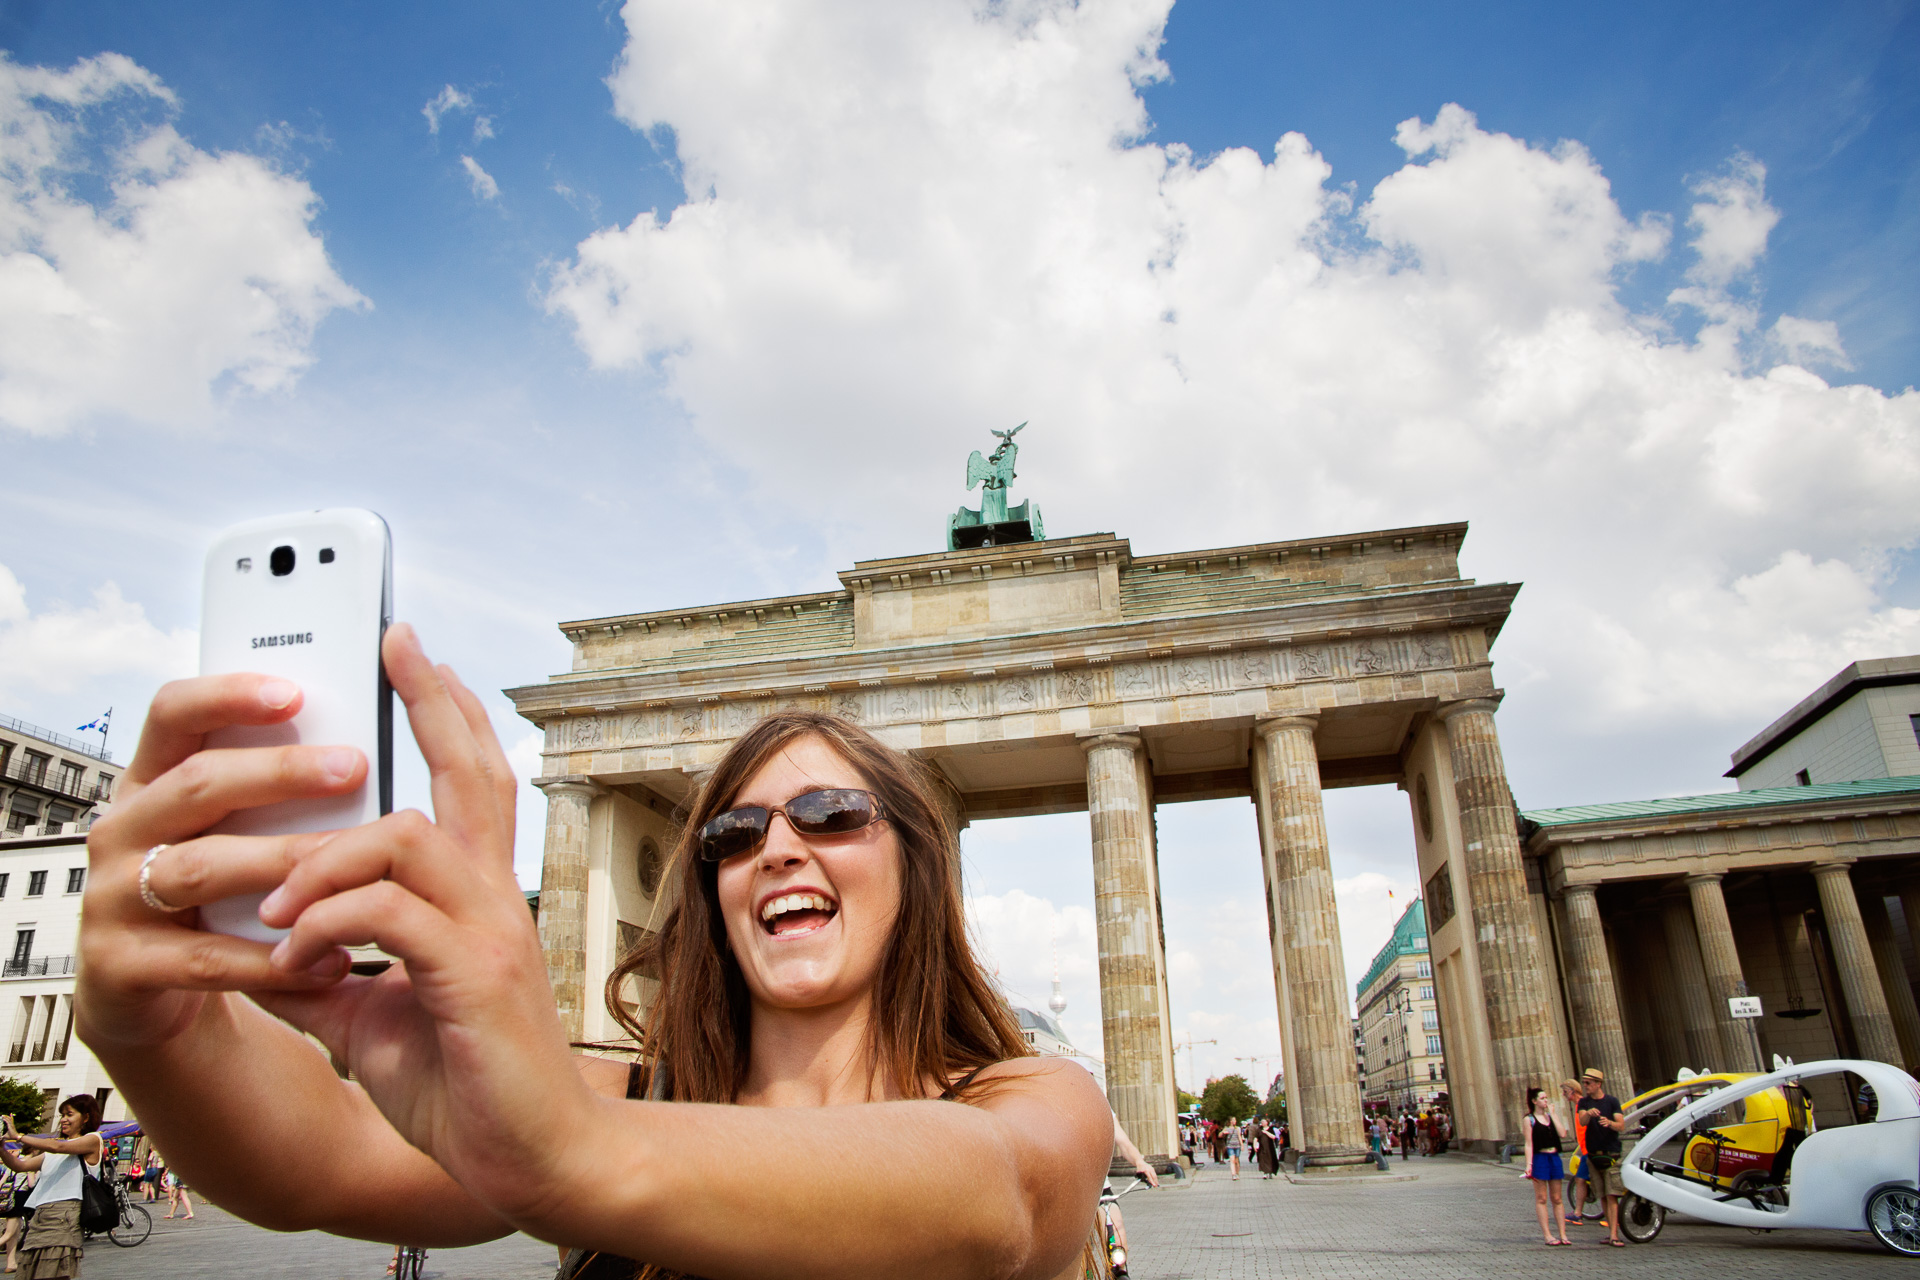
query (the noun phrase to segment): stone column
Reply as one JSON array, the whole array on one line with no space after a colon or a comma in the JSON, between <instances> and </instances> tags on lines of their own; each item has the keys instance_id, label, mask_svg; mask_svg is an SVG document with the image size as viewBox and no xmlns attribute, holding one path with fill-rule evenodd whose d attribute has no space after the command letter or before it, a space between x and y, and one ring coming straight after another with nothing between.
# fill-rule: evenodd
<instances>
[{"instance_id":1,"label":"stone column","mask_svg":"<svg viewBox=\"0 0 1920 1280\"><path fill-rule=\"evenodd\" d=\"M1735 996L1748 994L1721 886L1722 873L1702 873L1685 876L1705 974L1725 1057L1723 1070L1738 1072L1759 1072L1764 1070L1756 1055L1753 1038L1743 1020L1731 1017L1728 1001Z\"/></svg>"},{"instance_id":2,"label":"stone column","mask_svg":"<svg viewBox=\"0 0 1920 1280\"><path fill-rule=\"evenodd\" d=\"M1277 913L1274 948L1285 956L1279 977L1285 985L1292 1043L1294 1076L1287 1083L1294 1144L1320 1162L1357 1157L1365 1152L1358 1078L1314 737L1317 715L1270 716L1255 721L1265 748L1265 775L1253 781L1262 791L1270 823L1267 876Z\"/></svg>"},{"instance_id":3,"label":"stone column","mask_svg":"<svg viewBox=\"0 0 1920 1280\"><path fill-rule=\"evenodd\" d=\"M1903 1057L1903 1063L1911 1072L1920 1061L1920 1012L1905 976L1905 969L1882 892L1877 888L1860 895L1859 903L1866 934Z\"/></svg>"},{"instance_id":4,"label":"stone column","mask_svg":"<svg viewBox=\"0 0 1920 1280\"><path fill-rule=\"evenodd\" d=\"M585 988L585 942L589 864L589 822L591 801L605 791L584 776L537 778L534 783L548 795L546 838L541 883L538 926L549 978L567 1036L574 1041L582 1040L587 996Z\"/></svg>"},{"instance_id":5,"label":"stone column","mask_svg":"<svg viewBox=\"0 0 1920 1280\"><path fill-rule=\"evenodd\" d=\"M1666 937L1669 960L1668 974L1683 1013L1688 1060L1682 1064L1697 1072L1725 1071L1726 1051L1722 1042L1691 913L1686 902L1677 898L1666 898L1661 903L1663 929Z\"/></svg>"},{"instance_id":6,"label":"stone column","mask_svg":"<svg viewBox=\"0 0 1920 1280\"><path fill-rule=\"evenodd\" d=\"M1817 883L1823 913L1859 1050L1864 1057L1897 1065L1902 1061L1898 1040L1849 873L1854 859L1838 859L1814 864L1811 870Z\"/></svg>"},{"instance_id":7,"label":"stone column","mask_svg":"<svg viewBox=\"0 0 1920 1280\"><path fill-rule=\"evenodd\" d=\"M1532 1085L1551 1086L1560 1076L1564 1056L1555 1034L1549 1000L1551 973L1530 905L1514 809L1494 721L1495 699L1473 699L1444 705L1436 712L1445 724L1460 820L1474 938L1493 1049L1500 1110L1508 1141L1521 1142L1525 1090Z\"/></svg>"},{"instance_id":8,"label":"stone column","mask_svg":"<svg viewBox=\"0 0 1920 1280\"><path fill-rule=\"evenodd\" d=\"M1597 1065L1605 1074L1610 1090L1622 1098L1634 1096L1630 1055L1627 1047L1616 984L1597 905L1595 885L1571 884L1562 894L1569 993L1573 1004L1574 1032L1580 1053L1577 1070Z\"/></svg>"},{"instance_id":9,"label":"stone column","mask_svg":"<svg viewBox=\"0 0 1920 1280\"><path fill-rule=\"evenodd\" d=\"M1131 732L1098 732L1079 740L1088 760L1088 805L1091 823L1107 1096L1117 1118L1137 1147L1151 1159L1163 1160L1179 1153L1170 1029L1164 1017L1165 961L1161 942L1156 870L1153 863L1150 802L1145 791L1142 740Z\"/></svg>"}]
</instances>

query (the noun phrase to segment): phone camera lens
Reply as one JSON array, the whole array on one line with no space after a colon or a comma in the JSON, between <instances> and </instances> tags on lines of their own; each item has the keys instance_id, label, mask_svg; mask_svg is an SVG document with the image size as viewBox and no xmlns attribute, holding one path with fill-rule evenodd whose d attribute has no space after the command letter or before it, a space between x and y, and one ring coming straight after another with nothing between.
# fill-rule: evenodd
<instances>
[{"instance_id":1,"label":"phone camera lens","mask_svg":"<svg viewBox=\"0 0 1920 1280\"><path fill-rule=\"evenodd\" d=\"M251 571L253 563L251 557L241 557L236 560L235 566L237 571L243 573Z\"/></svg>"},{"instance_id":2,"label":"phone camera lens","mask_svg":"<svg viewBox=\"0 0 1920 1280\"><path fill-rule=\"evenodd\" d=\"M295 551L291 546L283 545L273 549L270 556L270 568L273 576L286 576L293 571L295 563Z\"/></svg>"},{"instance_id":3,"label":"phone camera lens","mask_svg":"<svg viewBox=\"0 0 1920 1280\"><path fill-rule=\"evenodd\" d=\"M335 550L329 547L320 549L318 556L319 563L325 564L332 563L335 558Z\"/></svg>"}]
</instances>

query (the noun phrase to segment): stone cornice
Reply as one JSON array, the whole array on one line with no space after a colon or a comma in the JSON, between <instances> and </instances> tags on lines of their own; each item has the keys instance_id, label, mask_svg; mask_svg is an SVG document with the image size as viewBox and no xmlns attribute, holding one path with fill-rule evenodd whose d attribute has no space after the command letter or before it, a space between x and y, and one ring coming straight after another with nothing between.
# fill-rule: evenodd
<instances>
[{"instance_id":1,"label":"stone cornice","mask_svg":"<svg viewBox=\"0 0 1920 1280\"><path fill-rule=\"evenodd\" d=\"M1474 584L1348 596L1241 611L1143 619L1033 631L1018 636L913 643L881 648L753 659L705 666L638 667L560 674L541 684L504 689L522 715L539 724L551 716L589 710L613 710L691 699L836 691L868 685L1021 673L1073 665L1115 664L1165 657L1196 657L1244 647L1302 648L1340 643L1393 642L1418 634L1501 626L1520 587L1513 584ZM1446 666L1484 660L1457 657Z\"/></svg>"}]
</instances>

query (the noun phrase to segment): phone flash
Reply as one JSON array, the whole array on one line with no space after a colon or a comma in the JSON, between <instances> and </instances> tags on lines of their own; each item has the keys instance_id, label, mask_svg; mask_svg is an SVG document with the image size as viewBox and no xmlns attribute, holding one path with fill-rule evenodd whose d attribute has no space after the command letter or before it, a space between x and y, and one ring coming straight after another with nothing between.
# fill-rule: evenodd
<instances>
[{"instance_id":1,"label":"phone flash","mask_svg":"<svg viewBox=\"0 0 1920 1280\"><path fill-rule=\"evenodd\" d=\"M252 559L249 557L241 557L236 560L235 566L237 571L242 572L249 572L252 567Z\"/></svg>"}]
</instances>

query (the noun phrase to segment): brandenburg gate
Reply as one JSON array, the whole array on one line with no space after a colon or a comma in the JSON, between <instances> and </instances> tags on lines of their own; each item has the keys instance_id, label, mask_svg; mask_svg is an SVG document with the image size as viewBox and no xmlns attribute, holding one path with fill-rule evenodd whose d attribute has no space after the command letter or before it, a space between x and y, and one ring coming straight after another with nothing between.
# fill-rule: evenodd
<instances>
[{"instance_id":1,"label":"brandenburg gate","mask_svg":"<svg viewBox=\"0 0 1920 1280\"><path fill-rule=\"evenodd\" d=\"M1517 1137L1525 1086L1570 1074L1566 1030L1552 988L1545 901L1528 882L1494 719L1500 697L1488 655L1519 587L1460 578L1457 560L1466 525L1444 524L1149 556L1110 533L998 543L991 482L985 522L952 530L947 551L855 563L832 591L564 622L573 669L508 694L545 735L541 787L550 799L539 920L559 1007L576 1041L618 1037L600 996L616 956L647 929L678 812L733 738L771 710L798 707L840 714L928 764L945 783L956 821L1084 810L1090 814L1106 1071L1111 1105L1142 1151L1179 1152L1155 817L1157 804L1250 796L1264 878L1293 1140L1314 1164L1354 1163L1364 1149L1359 1088L1322 798L1323 788L1394 783L1407 793L1427 912L1457 1134L1490 1143ZM624 998L644 1003L650 984L642 978Z\"/></svg>"}]
</instances>

